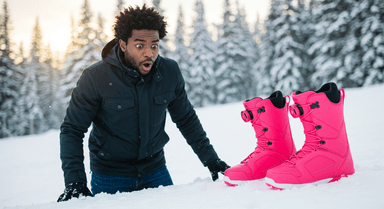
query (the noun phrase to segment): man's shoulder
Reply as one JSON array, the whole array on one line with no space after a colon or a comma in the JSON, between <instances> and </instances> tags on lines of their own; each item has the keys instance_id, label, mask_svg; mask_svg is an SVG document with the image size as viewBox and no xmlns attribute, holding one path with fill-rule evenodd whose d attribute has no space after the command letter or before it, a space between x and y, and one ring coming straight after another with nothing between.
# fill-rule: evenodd
<instances>
[{"instance_id":1,"label":"man's shoulder","mask_svg":"<svg viewBox=\"0 0 384 209\"><path fill-rule=\"evenodd\" d=\"M86 70L91 71L101 70L107 68L105 67L109 67L109 64L103 61L104 60L99 60L101 61L98 61L90 65L86 68Z\"/></svg>"},{"instance_id":2,"label":"man's shoulder","mask_svg":"<svg viewBox=\"0 0 384 209\"><path fill-rule=\"evenodd\" d=\"M170 58L164 57L160 57L161 62L159 63L163 66L168 67L173 67L178 68L178 63L174 60Z\"/></svg>"},{"instance_id":3,"label":"man's shoulder","mask_svg":"<svg viewBox=\"0 0 384 209\"><path fill-rule=\"evenodd\" d=\"M110 64L102 60L99 61L94 63L87 67L84 71L92 74L93 75L97 76L98 75L102 76L106 74L107 73L109 73L117 67Z\"/></svg>"}]
</instances>

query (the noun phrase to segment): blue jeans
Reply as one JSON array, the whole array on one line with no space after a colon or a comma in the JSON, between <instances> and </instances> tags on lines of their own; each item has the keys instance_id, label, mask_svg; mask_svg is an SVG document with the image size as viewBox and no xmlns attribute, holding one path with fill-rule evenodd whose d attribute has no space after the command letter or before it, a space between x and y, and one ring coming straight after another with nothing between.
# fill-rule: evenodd
<instances>
[{"instance_id":1,"label":"blue jeans","mask_svg":"<svg viewBox=\"0 0 384 209\"><path fill-rule=\"evenodd\" d=\"M102 192L110 194L114 194L118 192L128 192L140 190L147 188L155 188L161 186L168 186L173 184L171 177L166 166L165 166L149 174L142 179L135 178L129 177L123 177L117 176L103 175L92 172L91 188L93 195L95 195Z\"/></svg>"}]
</instances>

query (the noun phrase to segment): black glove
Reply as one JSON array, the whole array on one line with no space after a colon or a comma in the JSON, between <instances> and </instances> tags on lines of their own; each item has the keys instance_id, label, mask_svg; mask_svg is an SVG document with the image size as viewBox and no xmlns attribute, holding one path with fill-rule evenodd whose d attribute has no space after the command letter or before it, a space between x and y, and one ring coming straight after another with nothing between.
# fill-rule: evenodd
<instances>
[{"instance_id":1,"label":"black glove","mask_svg":"<svg viewBox=\"0 0 384 209\"><path fill-rule=\"evenodd\" d=\"M93 196L89 189L87 188L86 183L82 182L76 182L68 185L65 189L63 194L61 194L57 201L57 202L61 202L69 200L73 197L78 198L82 196Z\"/></svg>"},{"instance_id":2,"label":"black glove","mask_svg":"<svg viewBox=\"0 0 384 209\"><path fill-rule=\"evenodd\" d=\"M219 172L223 174L224 174L225 170L231 167L225 163L225 162L219 159L215 159L217 160L209 161L211 162L207 163L207 166L211 174L213 182L214 180L215 182L218 178L218 174Z\"/></svg>"}]
</instances>

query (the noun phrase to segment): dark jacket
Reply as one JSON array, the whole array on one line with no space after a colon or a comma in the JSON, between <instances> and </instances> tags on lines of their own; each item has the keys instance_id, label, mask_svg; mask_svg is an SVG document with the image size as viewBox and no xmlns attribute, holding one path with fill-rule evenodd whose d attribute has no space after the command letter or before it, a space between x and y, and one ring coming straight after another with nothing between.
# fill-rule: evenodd
<instances>
[{"instance_id":1,"label":"dark jacket","mask_svg":"<svg viewBox=\"0 0 384 209\"><path fill-rule=\"evenodd\" d=\"M163 149L169 138L164 129L167 109L173 121L201 161L205 165L210 161L218 158L186 94L184 87L184 81L176 61L158 56L149 74L143 76L133 70L125 64L123 53L117 43L112 41L105 46L102 54L103 60L96 63L85 69L73 90L64 121L61 126L60 141L60 154L65 181L65 185L75 182L87 182L84 168L83 141L84 134L92 123L93 127L89 137L89 144L91 171L100 174L141 178L165 165Z\"/></svg>"}]
</instances>

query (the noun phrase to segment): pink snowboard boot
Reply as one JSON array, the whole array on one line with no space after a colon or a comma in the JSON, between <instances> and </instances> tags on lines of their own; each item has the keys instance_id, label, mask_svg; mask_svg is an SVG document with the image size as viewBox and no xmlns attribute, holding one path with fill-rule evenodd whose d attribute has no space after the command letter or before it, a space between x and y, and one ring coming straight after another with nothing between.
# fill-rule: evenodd
<instances>
[{"instance_id":1,"label":"pink snowboard boot","mask_svg":"<svg viewBox=\"0 0 384 209\"><path fill-rule=\"evenodd\" d=\"M246 122L251 121L253 127L256 133L257 142L257 146L251 154L239 164L226 170L224 176L225 183L230 186L236 186L244 182L261 179L265 177L267 170L284 162L292 155L296 152L296 150L292 138L291 131L288 119L288 105L289 103L280 91L276 91L267 99L256 98L249 100L245 100L243 104L246 110L242 111L242 119Z\"/></svg>"},{"instance_id":2,"label":"pink snowboard boot","mask_svg":"<svg viewBox=\"0 0 384 209\"><path fill-rule=\"evenodd\" d=\"M355 171L348 141L344 119L343 110L345 93L343 89L338 90L336 84L332 83L327 83L321 87L318 91L295 92L291 94L295 103L290 106L290 113L295 118L299 117L303 125L306 138L304 146L286 162L272 169L268 170L265 180L267 184L273 188L280 189L284 189L303 186L309 184L314 184L314 185L336 181L343 177L353 174Z\"/></svg>"}]
</instances>

